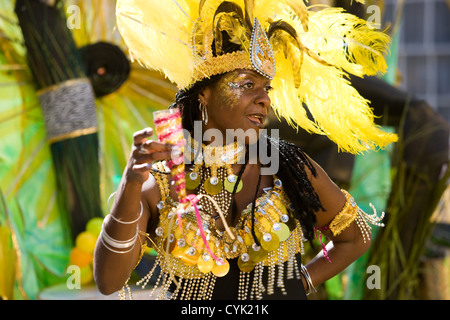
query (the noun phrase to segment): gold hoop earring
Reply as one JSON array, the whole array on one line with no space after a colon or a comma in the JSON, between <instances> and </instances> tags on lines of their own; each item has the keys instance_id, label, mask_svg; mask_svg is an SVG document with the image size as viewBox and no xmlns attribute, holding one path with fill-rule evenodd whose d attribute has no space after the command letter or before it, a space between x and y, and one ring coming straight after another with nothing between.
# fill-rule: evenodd
<instances>
[{"instance_id":1,"label":"gold hoop earring","mask_svg":"<svg viewBox=\"0 0 450 320\"><path fill-rule=\"evenodd\" d=\"M200 100L199 98L199 109L202 117L202 121L204 125L207 125L208 121L208 116L206 108L206 105L203 105Z\"/></svg>"}]
</instances>

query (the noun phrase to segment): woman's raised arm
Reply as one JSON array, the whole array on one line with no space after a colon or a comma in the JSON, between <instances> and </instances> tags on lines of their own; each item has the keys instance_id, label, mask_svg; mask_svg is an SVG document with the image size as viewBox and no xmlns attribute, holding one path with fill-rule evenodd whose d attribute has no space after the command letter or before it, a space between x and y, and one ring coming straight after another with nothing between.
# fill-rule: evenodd
<instances>
[{"instance_id":1,"label":"woman's raised arm","mask_svg":"<svg viewBox=\"0 0 450 320\"><path fill-rule=\"evenodd\" d=\"M122 288L141 257L141 245L147 241L146 237L138 232L147 233L147 229L150 219L154 218L156 213L156 205L160 197L159 190L153 177L149 172L152 162L170 158L172 146L160 143L149 139L153 133L151 127L134 133L133 144L129 160L123 174L122 179L115 194L110 213L105 217L103 227L94 252L94 277L100 292L106 295L112 294Z\"/></svg>"}]
</instances>

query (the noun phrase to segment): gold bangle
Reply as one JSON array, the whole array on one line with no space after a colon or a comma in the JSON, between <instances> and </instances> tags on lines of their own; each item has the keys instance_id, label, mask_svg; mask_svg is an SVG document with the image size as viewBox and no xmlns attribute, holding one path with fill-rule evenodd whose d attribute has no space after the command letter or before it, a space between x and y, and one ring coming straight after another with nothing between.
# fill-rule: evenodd
<instances>
[{"instance_id":1,"label":"gold bangle","mask_svg":"<svg viewBox=\"0 0 450 320\"><path fill-rule=\"evenodd\" d=\"M338 235L344 230L349 227L350 224L357 218L357 214L359 209L355 201L347 191L343 190L342 191L345 195L347 200L344 206L340 212L336 215L329 225L329 228L332 232L334 236Z\"/></svg>"},{"instance_id":2,"label":"gold bangle","mask_svg":"<svg viewBox=\"0 0 450 320\"><path fill-rule=\"evenodd\" d=\"M349 227L352 222L355 221L362 234L364 243L371 239L371 228L369 223L376 226L380 227L384 227L384 224L382 222L385 214L384 212L378 217L376 210L372 204L370 205L374 212L373 214L369 215L359 208L355 201L347 191L343 190L341 191L346 195L347 200L343 208L334 218L330 224L329 227L333 234L335 236L339 235L342 231Z\"/></svg>"}]
</instances>

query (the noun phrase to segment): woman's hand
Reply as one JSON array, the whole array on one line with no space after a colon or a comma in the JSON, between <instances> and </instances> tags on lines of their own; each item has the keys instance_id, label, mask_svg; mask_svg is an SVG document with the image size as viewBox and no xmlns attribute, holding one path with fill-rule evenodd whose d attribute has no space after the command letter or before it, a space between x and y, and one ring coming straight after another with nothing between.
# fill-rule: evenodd
<instances>
[{"instance_id":1,"label":"woman's hand","mask_svg":"<svg viewBox=\"0 0 450 320\"><path fill-rule=\"evenodd\" d=\"M142 184L148 179L151 166L154 161L166 160L171 158L171 154L173 150L173 145L161 143L157 141L149 139L153 134L153 131L150 127L142 130L135 132L133 136L133 144L129 161L128 162L125 175L127 182L134 182Z\"/></svg>"}]
</instances>

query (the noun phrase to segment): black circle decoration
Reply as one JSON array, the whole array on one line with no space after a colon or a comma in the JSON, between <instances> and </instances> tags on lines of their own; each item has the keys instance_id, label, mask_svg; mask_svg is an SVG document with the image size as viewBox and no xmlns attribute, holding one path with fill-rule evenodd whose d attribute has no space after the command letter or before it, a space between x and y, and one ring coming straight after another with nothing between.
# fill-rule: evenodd
<instances>
[{"instance_id":1,"label":"black circle decoration","mask_svg":"<svg viewBox=\"0 0 450 320\"><path fill-rule=\"evenodd\" d=\"M80 48L80 55L86 74L91 81L96 97L101 97L114 92L119 89L128 78L130 71L130 63L126 56L118 46L105 42L100 42L88 45Z\"/></svg>"}]
</instances>

